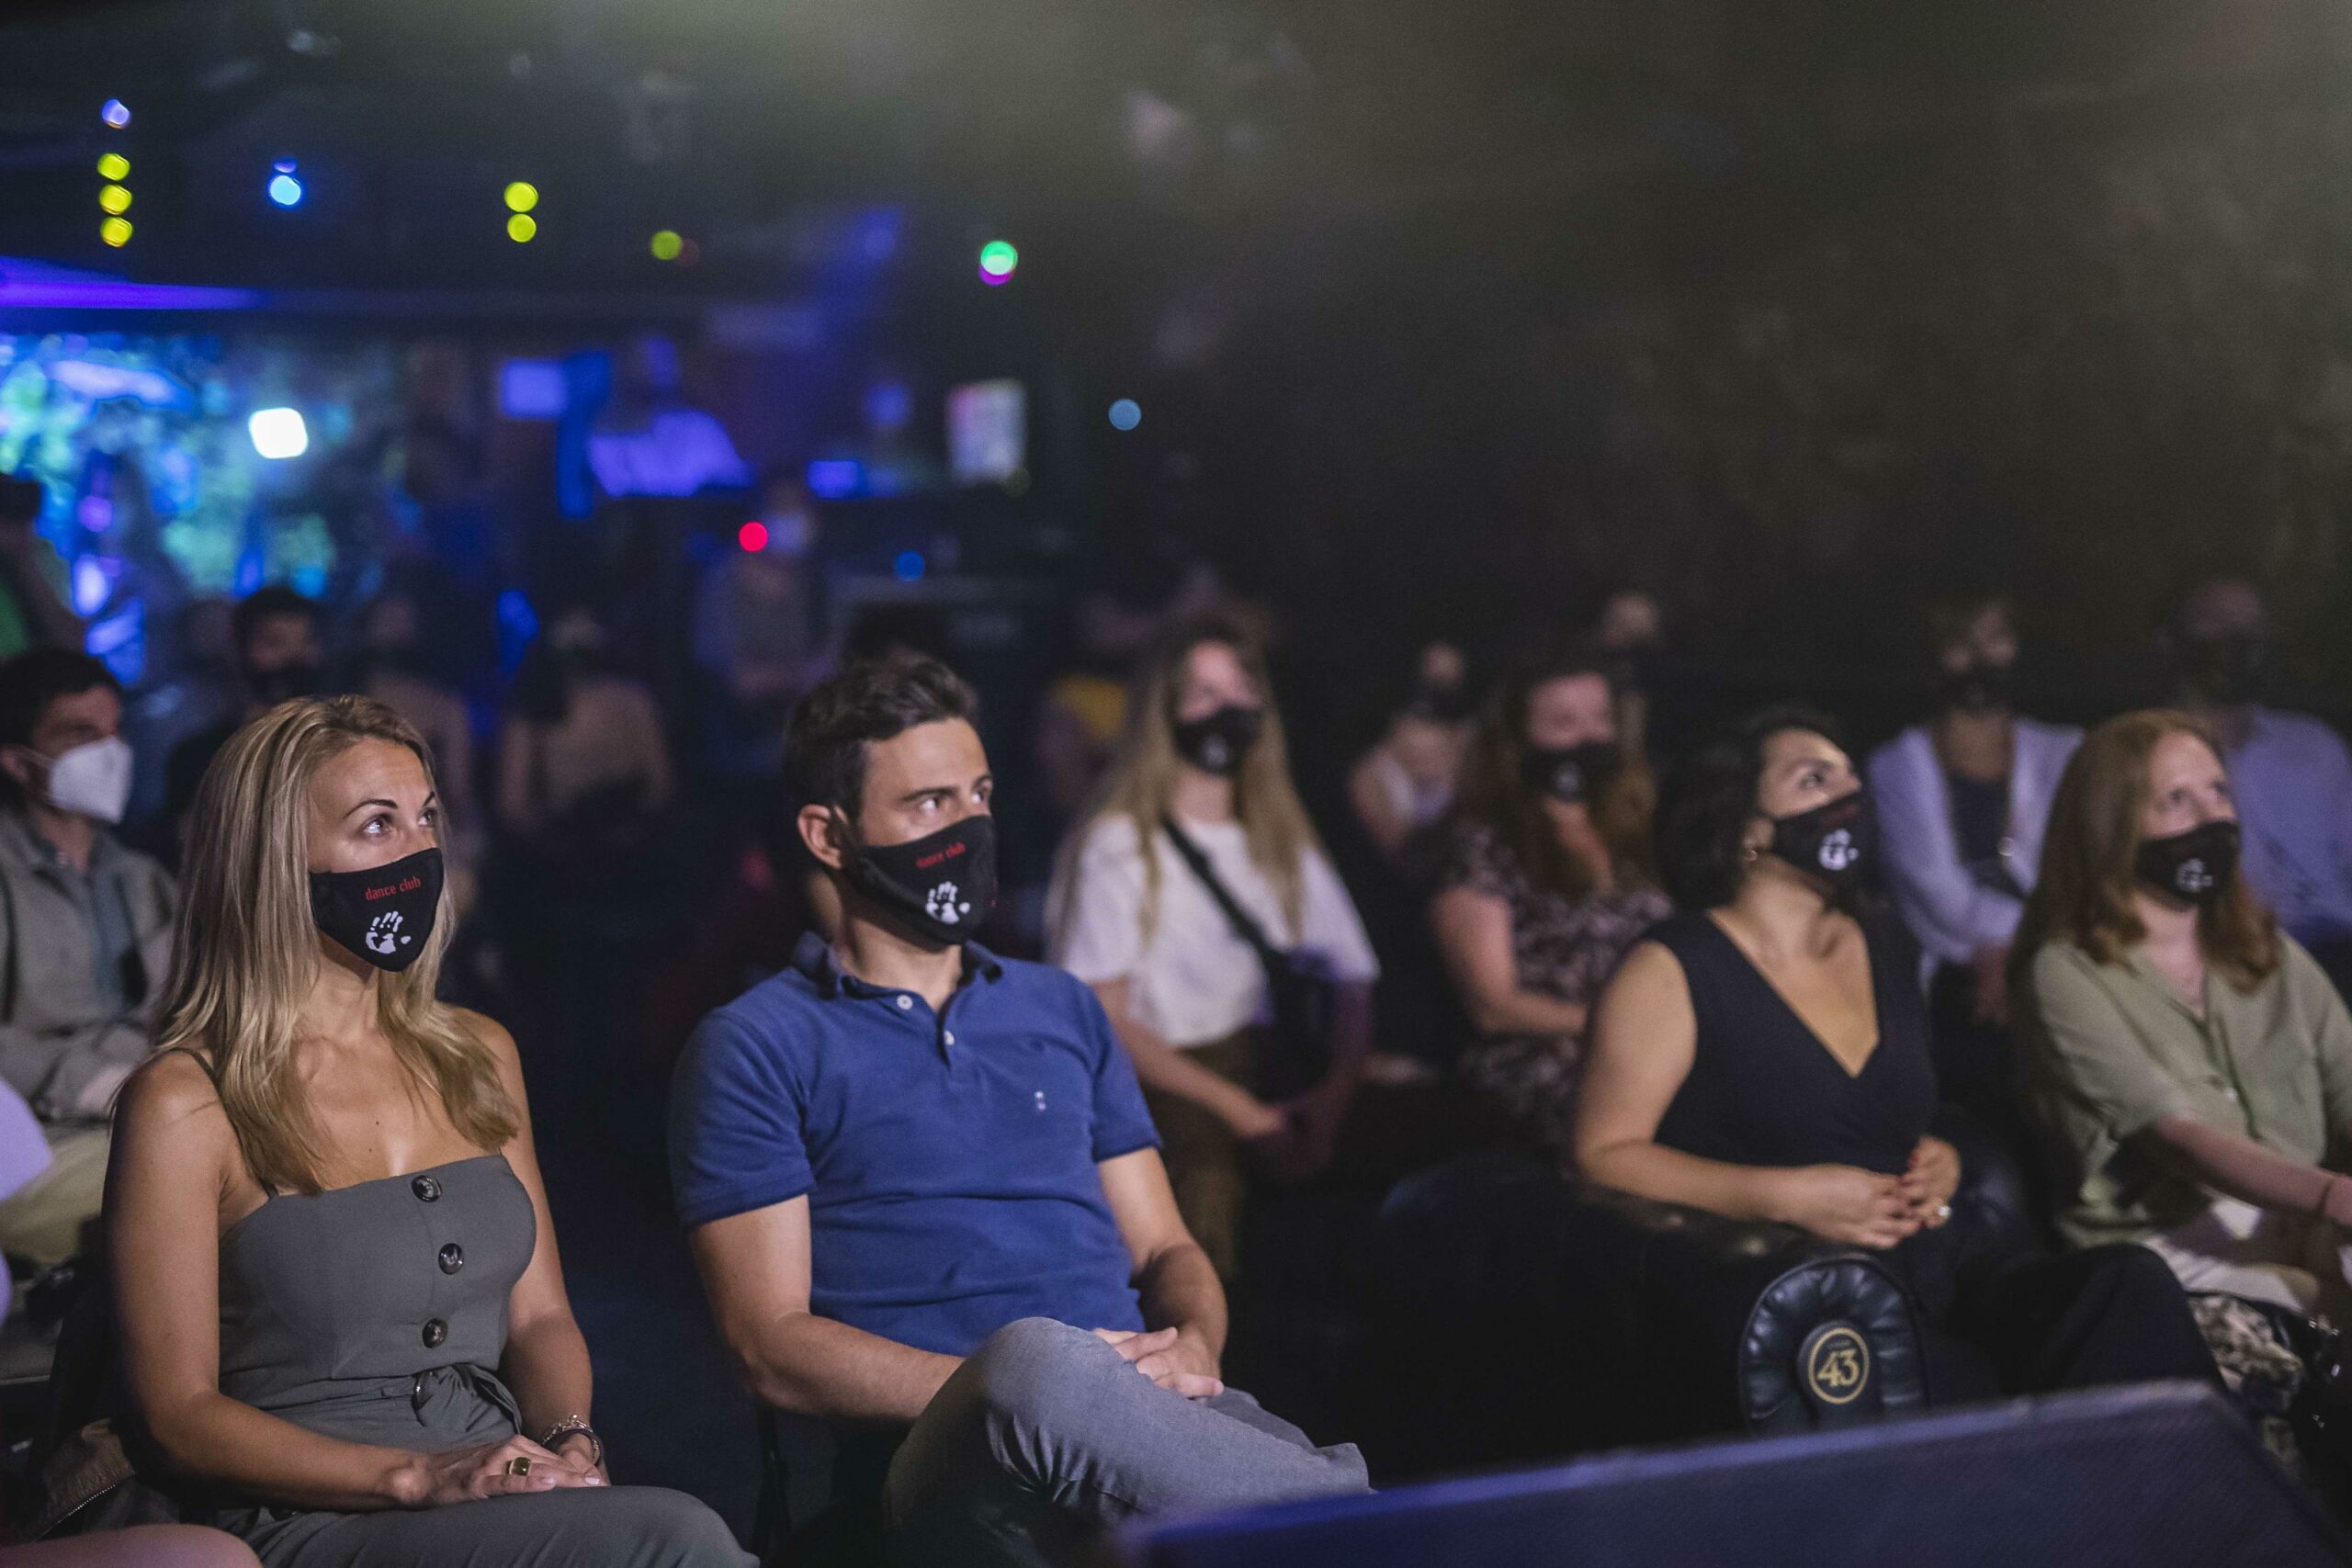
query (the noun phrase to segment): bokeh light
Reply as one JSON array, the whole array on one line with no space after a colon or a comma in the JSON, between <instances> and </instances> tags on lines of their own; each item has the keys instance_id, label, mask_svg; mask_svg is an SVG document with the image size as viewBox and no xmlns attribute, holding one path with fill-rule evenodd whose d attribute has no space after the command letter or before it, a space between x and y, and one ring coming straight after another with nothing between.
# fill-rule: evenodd
<instances>
[{"instance_id":1,"label":"bokeh light","mask_svg":"<svg viewBox=\"0 0 2352 1568\"><path fill-rule=\"evenodd\" d=\"M526 214L515 213L509 218L506 224L506 231L510 239L518 243L529 243L536 235L537 227L535 220Z\"/></svg>"},{"instance_id":2,"label":"bokeh light","mask_svg":"<svg viewBox=\"0 0 2352 1568\"><path fill-rule=\"evenodd\" d=\"M1120 398L1111 404L1108 412L1109 423L1116 429L1122 431L1131 431L1139 424L1142 415L1140 404L1133 399Z\"/></svg>"},{"instance_id":3,"label":"bokeh light","mask_svg":"<svg viewBox=\"0 0 2352 1568\"><path fill-rule=\"evenodd\" d=\"M287 406L256 410L248 419L248 432L255 451L264 458L280 460L300 457L308 449L309 438L306 424L300 411Z\"/></svg>"},{"instance_id":4,"label":"bokeh light","mask_svg":"<svg viewBox=\"0 0 2352 1568\"><path fill-rule=\"evenodd\" d=\"M980 248L978 265L983 281L992 286L1001 285L1012 277L1019 263L1019 253L1012 243L1001 240L988 243Z\"/></svg>"},{"instance_id":5,"label":"bokeh light","mask_svg":"<svg viewBox=\"0 0 2352 1568\"><path fill-rule=\"evenodd\" d=\"M665 229L655 232L651 237L650 244L650 253L655 259L665 262L677 260L684 250L684 243L682 235L676 231Z\"/></svg>"},{"instance_id":6,"label":"bokeh light","mask_svg":"<svg viewBox=\"0 0 2352 1568\"><path fill-rule=\"evenodd\" d=\"M291 208L300 204L305 195L303 184L291 174L279 173L273 175L266 187L270 200L282 208Z\"/></svg>"},{"instance_id":7,"label":"bokeh light","mask_svg":"<svg viewBox=\"0 0 2352 1568\"><path fill-rule=\"evenodd\" d=\"M510 211L519 214L527 213L535 209L539 198L539 192L532 183L516 181L509 184L503 190L503 200Z\"/></svg>"},{"instance_id":8,"label":"bokeh light","mask_svg":"<svg viewBox=\"0 0 2352 1568\"><path fill-rule=\"evenodd\" d=\"M922 580L927 569L927 561L922 552L910 549L898 554L894 563L894 575L901 581L911 582Z\"/></svg>"},{"instance_id":9,"label":"bokeh light","mask_svg":"<svg viewBox=\"0 0 2352 1568\"><path fill-rule=\"evenodd\" d=\"M99 205L106 213L117 215L126 212L132 204L132 193L126 187L120 185L109 184L101 189L98 199Z\"/></svg>"},{"instance_id":10,"label":"bokeh light","mask_svg":"<svg viewBox=\"0 0 2352 1568\"><path fill-rule=\"evenodd\" d=\"M119 130L127 128L131 119L131 111L118 98L107 98L101 107L101 121L109 128Z\"/></svg>"},{"instance_id":11,"label":"bokeh light","mask_svg":"<svg viewBox=\"0 0 2352 1568\"><path fill-rule=\"evenodd\" d=\"M96 161L96 171L101 177L111 182L118 182L129 176L131 165L128 158L117 152L107 152Z\"/></svg>"},{"instance_id":12,"label":"bokeh light","mask_svg":"<svg viewBox=\"0 0 2352 1568\"><path fill-rule=\"evenodd\" d=\"M756 553L765 550L769 542L769 530L763 522L755 519L743 523L738 530L737 540L741 548L747 552Z\"/></svg>"},{"instance_id":13,"label":"bokeh light","mask_svg":"<svg viewBox=\"0 0 2352 1568\"><path fill-rule=\"evenodd\" d=\"M100 228L100 238L109 247L119 248L128 243L133 233L133 225L126 219L119 217L110 217L103 221Z\"/></svg>"}]
</instances>

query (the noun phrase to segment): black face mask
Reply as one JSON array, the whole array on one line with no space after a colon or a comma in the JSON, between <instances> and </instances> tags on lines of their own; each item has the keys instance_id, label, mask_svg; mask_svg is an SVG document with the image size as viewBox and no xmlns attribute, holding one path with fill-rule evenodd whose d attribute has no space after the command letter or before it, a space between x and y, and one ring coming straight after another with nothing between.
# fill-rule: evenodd
<instances>
[{"instance_id":1,"label":"black face mask","mask_svg":"<svg viewBox=\"0 0 2352 1568\"><path fill-rule=\"evenodd\" d=\"M2233 633L2212 637L2188 638L2180 645L2184 683L2199 697L2218 706L2233 706L2259 701L2268 688L2273 661L2271 646L2265 637L2254 634Z\"/></svg>"},{"instance_id":2,"label":"black face mask","mask_svg":"<svg viewBox=\"0 0 2352 1568\"><path fill-rule=\"evenodd\" d=\"M1564 748L1527 749L1523 758L1523 778L1530 788L1565 803L1573 804L1588 800L1606 786L1621 766L1621 754L1614 743L1592 741Z\"/></svg>"},{"instance_id":3,"label":"black face mask","mask_svg":"<svg viewBox=\"0 0 2352 1568\"><path fill-rule=\"evenodd\" d=\"M1253 706L1228 704L1200 718L1173 725L1173 739L1177 750L1188 761L1204 772L1228 778L1238 773L1246 757L1260 736L1262 727L1262 711Z\"/></svg>"},{"instance_id":4,"label":"black face mask","mask_svg":"<svg viewBox=\"0 0 2352 1568\"><path fill-rule=\"evenodd\" d=\"M309 874L312 919L322 931L348 951L379 968L397 974L423 954L435 923L444 878L443 852L435 847L379 866L354 872L313 872Z\"/></svg>"},{"instance_id":5,"label":"black face mask","mask_svg":"<svg viewBox=\"0 0 2352 1568\"><path fill-rule=\"evenodd\" d=\"M1471 714L1474 705L1467 687L1461 682L1423 682L1416 687L1404 708L1405 716L1434 723L1447 725L1460 723Z\"/></svg>"},{"instance_id":6,"label":"black face mask","mask_svg":"<svg viewBox=\"0 0 2352 1568\"><path fill-rule=\"evenodd\" d=\"M1770 851L1782 861L1841 891L1860 882L1870 871L1878 848L1875 817L1867 793L1859 790L1822 806L1772 820L1773 836Z\"/></svg>"},{"instance_id":7,"label":"black face mask","mask_svg":"<svg viewBox=\"0 0 2352 1568\"><path fill-rule=\"evenodd\" d=\"M2013 667L2008 663L1973 662L1959 670L1944 670L1940 676L1940 699L1945 709L1966 714L1984 714L2006 711L2012 705Z\"/></svg>"},{"instance_id":8,"label":"black face mask","mask_svg":"<svg viewBox=\"0 0 2352 1568\"><path fill-rule=\"evenodd\" d=\"M322 684L321 667L315 663L300 662L265 671L247 668L243 672L243 681L254 699L266 706L273 706L294 698L316 695Z\"/></svg>"},{"instance_id":9,"label":"black face mask","mask_svg":"<svg viewBox=\"0 0 2352 1568\"><path fill-rule=\"evenodd\" d=\"M996 848L993 818L979 813L911 842L884 846L852 845L843 867L850 880L861 892L927 939L944 945L958 945L969 939L990 913L996 894Z\"/></svg>"},{"instance_id":10,"label":"black face mask","mask_svg":"<svg viewBox=\"0 0 2352 1568\"><path fill-rule=\"evenodd\" d=\"M2240 827L2235 821L2216 818L2177 834L2143 840L2135 856L2135 874L2143 884L2158 893L2186 903L2203 905L2217 899L2229 885L2236 870L2241 840Z\"/></svg>"}]
</instances>

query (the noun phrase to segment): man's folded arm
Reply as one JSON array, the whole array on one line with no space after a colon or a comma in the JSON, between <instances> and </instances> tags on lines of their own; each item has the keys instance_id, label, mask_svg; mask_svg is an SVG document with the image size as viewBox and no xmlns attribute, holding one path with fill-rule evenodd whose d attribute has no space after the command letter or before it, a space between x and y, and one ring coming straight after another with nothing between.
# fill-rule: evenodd
<instances>
[{"instance_id":1,"label":"man's folded arm","mask_svg":"<svg viewBox=\"0 0 2352 1568\"><path fill-rule=\"evenodd\" d=\"M775 1408L839 1421L907 1424L917 1418L959 1364L959 1358L915 1348L815 1314L810 1310L810 1236L808 1197L804 1193L786 1201L704 1223L690 1230L690 1242L720 1332L748 1387L764 1403Z\"/></svg>"}]
</instances>

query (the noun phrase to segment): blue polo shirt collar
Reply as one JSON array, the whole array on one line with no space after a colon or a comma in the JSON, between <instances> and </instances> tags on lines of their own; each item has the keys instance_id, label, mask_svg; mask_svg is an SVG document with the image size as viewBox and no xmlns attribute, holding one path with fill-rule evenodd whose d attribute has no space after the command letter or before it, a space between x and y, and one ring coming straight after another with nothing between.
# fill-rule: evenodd
<instances>
[{"instance_id":1,"label":"blue polo shirt collar","mask_svg":"<svg viewBox=\"0 0 2352 1568\"><path fill-rule=\"evenodd\" d=\"M820 933L805 932L793 953L791 964L811 983L820 998L830 1000L845 994L854 998L895 995L890 988L874 986L842 969L829 942ZM967 942L962 946L964 976L977 976L994 984L1004 973L1002 963L978 942Z\"/></svg>"}]
</instances>

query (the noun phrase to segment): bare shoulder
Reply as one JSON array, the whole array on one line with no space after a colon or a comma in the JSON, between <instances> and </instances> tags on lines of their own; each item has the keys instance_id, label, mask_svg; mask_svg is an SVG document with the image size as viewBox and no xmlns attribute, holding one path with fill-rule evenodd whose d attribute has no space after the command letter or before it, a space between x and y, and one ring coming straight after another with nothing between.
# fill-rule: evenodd
<instances>
[{"instance_id":1,"label":"bare shoulder","mask_svg":"<svg viewBox=\"0 0 2352 1568\"><path fill-rule=\"evenodd\" d=\"M115 1123L119 1132L141 1139L218 1143L232 1137L215 1084L198 1058L188 1050L171 1050L153 1055L127 1077L116 1104Z\"/></svg>"},{"instance_id":2,"label":"bare shoulder","mask_svg":"<svg viewBox=\"0 0 2352 1568\"><path fill-rule=\"evenodd\" d=\"M1610 984L1610 990L1651 996L1688 990L1686 978L1678 956L1661 942L1642 941L1628 953Z\"/></svg>"},{"instance_id":3,"label":"bare shoulder","mask_svg":"<svg viewBox=\"0 0 2352 1568\"><path fill-rule=\"evenodd\" d=\"M519 1054L511 1033L505 1027L485 1014L467 1009L452 1008L449 1012L458 1025L491 1054L503 1074L520 1074Z\"/></svg>"}]
</instances>

